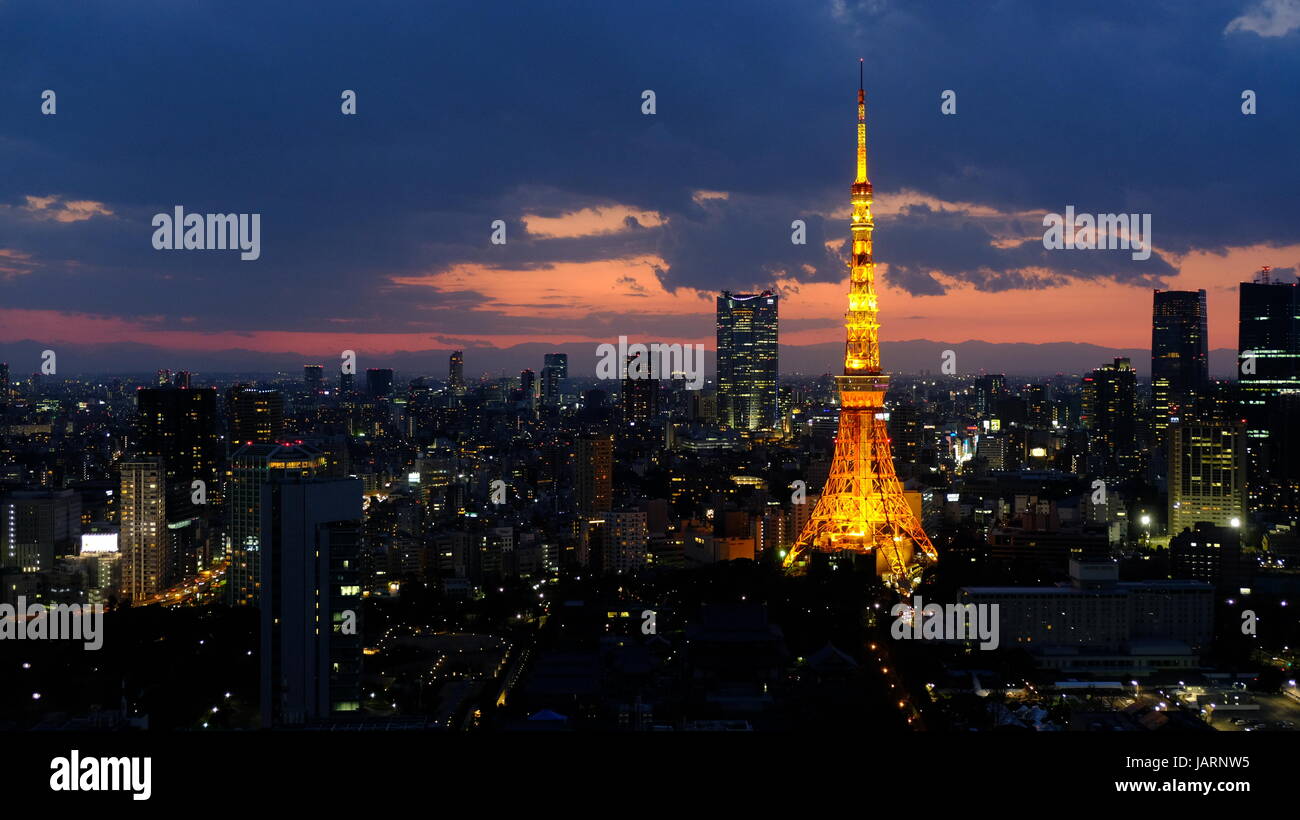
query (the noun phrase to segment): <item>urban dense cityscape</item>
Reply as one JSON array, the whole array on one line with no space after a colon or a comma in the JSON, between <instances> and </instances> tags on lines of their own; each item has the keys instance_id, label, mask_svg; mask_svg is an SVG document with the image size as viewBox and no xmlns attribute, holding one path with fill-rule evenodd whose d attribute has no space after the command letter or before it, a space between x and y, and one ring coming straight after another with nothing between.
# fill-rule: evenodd
<instances>
[{"instance_id":1,"label":"urban dense cityscape","mask_svg":"<svg viewBox=\"0 0 1300 820\"><path fill-rule=\"evenodd\" d=\"M1300 381L1297 286L1262 275L1240 285L1242 357L1256 356L1255 372L1227 382L1206 375L1204 293L1154 293L1152 382L1139 381L1129 360L1102 363L1091 373L1028 381L1006 374L896 376L888 397L888 436L906 498L939 550L925 598L1001 605L1003 647L985 654L962 642L890 647L871 566L819 555L803 578L786 578L781 566L809 518L830 469L839 402L833 378L777 378L778 300L773 293L718 295L718 378L694 392L680 379L624 378L613 384L569 376L566 356L557 354L511 378L469 378L461 352L451 353L445 375L407 375L376 367L356 375L308 363L301 373L204 379L182 370L146 378L17 378L3 365L3 603L104 604L110 641L102 658L75 645L28 644L5 660L34 659L0 679L6 728L323 726L340 721L450 729L764 729L843 721L841 707L873 724L938 728L1294 728L1296 622L1285 609L1297 581L1296 386ZM156 691L168 674L202 675L187 697ZM143 644L179 632L207 648L175 643L141 663ZM1243 611L1258 615L1259 633L1242 634ZM344 612L355 613L357 631L343 634Z\"/></svg>"},{"instance_id":2,"label":"urban dense cityscape","mask_svg":"<svg viewBox=\"0 0 1300 820\"><path fill-rule=\"evenodd\" d=\"M787 128L816 161L746 147L737 168L674 131L679 82L628 94L637 126L559 126L523 98L520 113L473 100L447 119L490 151L525 121L595 167L568 188L531 141L497 171L447 150L398 183L380 183L382 149L341 162L325 148L250 140L251 165L228 172L266 200L258 213L204 213L221 198L142 193L101 201L62 180L53 194L15 167L25 193L0 194L0 275L0 732L56 745L17 754L51 792L126 791L139 800L181 783L178 767L249 753L248 764L291 757L307 767L365 744L507 742L522 735L750 738L819 732L909 757L932 738L959 740L976 776L1010 777L1006 738L1063 739L1077 751L1022 763L1032 780L1085 761L1103 774L1091 791L1244 792L1272 777L1248 767L1300 730L1300 269L1284 227L1217 216L1215 228L1179 213L1190 189L1109 185L1078 161L1079 203L1109 195L1126 213L1092 213L1005 185L948 149L931 177L912 158L917 126L955 144L979 131L938 133L957 117L957 90L932 93L938 129L906 106L907 74L858 56L855 88L843 66L791 82L790 98L818 89ZM329 90L321 145L348 144L371 109L414 145L438 130L396 111L383 89ZM790 34L809 53L822 26L852 32L835 52L920 20L875 3L836 3ZM1215 26L1224 46L1297 37L1284 0L1266 0ZM53 78L39 95L41 122L79 126L78 99ZM434 177L436 206L371 223L360 200L402 202ZM356 199L356 225L302 225L286 213ZM623 177L617 128L636 128L627 145L654 158L643 177ZM414 766L387 744L349 784ZM744 189L738 168L777 164L769 190ZM1228 108L1253 123L1257 93L1247 89ZM337 186L293 165L341 164ZM741 122L698 139L753 133ZM0 24L41 19L0 8ZM963 88L963 113L989 104ZM111 172L115 137L94 162ZM609 194L642 180L653 194ZM253 178L290 168L263 188Z\"/></svg>"},{"instance_id":3,"label":"urban dense cityscape","mask_svg":"<svg viewBox=\"0 0 1300 820\"><path fill-rule=\"evenodd\" d=\"M755 730L826 726L994 730L1292 730L1300 713L1294 666L1300 634L1286 607L1300 580L1300 444L1291 422L1300 410L1300 287L1265 270L1239 285L1239 378L1208 378L1206 291L1154 291L1149 382L1124 358L1048 379L956 372L946 355L931 372L888 377L880 368L864 102L861 90L845 376L796 377L779 373L779 294L723 292L716 297L716 378L691 389L681 345L620 343L617 379L574 378L561 352L512 377L467 376L463 350L450 353L443 372L419 374L355 366L355 350L295 373L203 375L163 368L151 377L49 378L0 365L3 418L3 598L13 623L28 619L28 604L106 607L105 631L121 635L101 657L62 643L7 654L1 715L7 728L208 729L369 727L453 730ZM1000 612L993 636L914 635L938 640L918 647L898 642L885 613L900 592L908 601L929 567L925 598ZM183 691L161 685L172 675L195 676Z\"/></svg>"}]
</instances>

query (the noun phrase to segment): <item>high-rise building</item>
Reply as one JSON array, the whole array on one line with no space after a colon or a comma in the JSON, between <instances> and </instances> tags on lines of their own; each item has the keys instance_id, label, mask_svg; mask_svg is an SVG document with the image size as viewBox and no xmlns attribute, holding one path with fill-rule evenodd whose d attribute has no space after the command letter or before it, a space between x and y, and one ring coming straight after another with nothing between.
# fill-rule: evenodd
<instances>
[{"instance_id":1,"label":"high-rise building","mask_svg":"<svg viewBox=\"0 0 1300 820\"><path fill-rule=\"evenodd\" d=\"M575 487L578 510L581 515L598 515L609 511L612 507L613 439L607 435L590 435L578 438L576 442L575 473Z\"/></svg>"},{"instance_id":2,"label":"high-rise building","mask_svg":"<svg viewBox=\"0 0 1300 820\"><path fill-rule=\"evenodd\" d=\"M1050 397L1047 385L1041 384L1026 385L1023 392L1027 416L1027 425L1037 429L1051 429L1056 419L1056 409Z\"/></svg>"},{"instance_id":3,"label":"high-rise building","mask_svg":"<svg viewBox=\"0 0 1300 820\"><path fill-rule=\"evenodd\" d=\"M638 511L620 511L605 513L602 545L603 553L601 565L605 573L633 572L646 566L647 561L649 537L646 512Z\"/></svg>"},{"instance_id":4,"label":"high-rise building","mask_svg":"<svg viewBox=\"0 0 1300 820\"><path fill-rule=\"evenodd\" d=\"M526 369L520 372L520 383L523 400L531 405L536 397L536 375L534 371L530 369Z\"/></svg>"},{"instance_id":5,"label":"high-rise building","mask_svg":"<svg viewBox=\"0 0 1300 820\"><path fill-rule=\"evenodd\" d=\"M92 532L82 533L79 551L73 560L78 566L84 580L85 603L106 605L118 596L121 588L121 554L119 550L119 527L100 522L91 526Z\"/></svg>"},{"instance_id":6,"label":"high-rise building","mask_svg":"<svg viewBox=\"0 0 1300 820\"><path fill-rule=\"evenodd\" d=\"M1136 474L1140 466L1137 432L1136 374L1128 358L1116 358L1114 362L1091 372L1082 382L1082 424L1088 432L1089 468L1092 473L1105 476L1126 477Z\"/></svg>"},{"instance_id":7,"label":"high-rise building","mask_svg":"<svg viewBox=\"0 0 1300 820\"><path fill-rule=\"evenodd\" d=\"M659 409L660 380L653 376L654 370L647 356L633 355L625 362L622 383L621 405L624 420L628 422L645 422L655 417Z\"/></svg>"},{"instance_id":8,"label":"high-rise building","mask_svg":"<svg viewBox=\"0 0 1300 820\"><path fill-rule=\"evenodd\" d=\"M785 568L797 571L807 567L812 552L845 553L872 561L879 576L889 586L906 595L918 584L925 568L937 562L937 554L899 480L893 462L884 405L890 377L882 370L878 334L879 324L873 246L872 188L867 170L865 92L860 81L858 103L856 175L851 188L851 257L844 370L835 380L840 396L839 426L827 481L808 521L785 560Z\"/></svg>"},{"instance_id":9,"label":"high-rise building","mask_svg":"<svg viewBox=\"0 0 1300 820\"><path fill-rule=\"evenodd\" d=\"M324 365L310 365L304 365L304 384L307 389L314 392L322 390L324 381L323 377Z\"/></svg>"},{"instance_id":10,"label":"high-rise building","mask_svg":"<svg viewBox=\"0 0 1300 820\"><path fill-rule=\"evenodd\" d=\"M57 556L76 553L81 529L81 496L74 490L41 490L17 490L0 499L0 567L27 573L47 572L53 569Z\"/></svg>"},{"instance_id":11,"label":"high-rise building","mask_svg":"<svg viewBox=\"0 0 1300 820\"><path fill-rule=\"evenodd\" d=\"M162 593L168 585L170 561L166 511L166 475L162 457L136 457L120 464L121 482L118 502L120 519L119 550L122 556L122 594L124 599L137 603Z\"/></svg>"},{"instance_id":12,"label":"high-rise building","mask_svg":"<svg viewBox=\"0 0 1300 820\"><path fill-rule=\"evenodd\" d=\"M463 394L465 390L464 371L464 355L462 350L455 350L450 354L449 361L449 385L454 394Z\"/></svg>"},{"instance_id":13,"label":"high-rise building","mask_svg":"<svg viewBox=\"0 0 1300 820\"><path fill-rule=\"evenodd\" d=\"M229 541L227 581L227 601L232 605L257 605L260 599L261 557L261 487L275 478L305 478L321 475L328 468L325 454L307 445L283 445L254 443L241 446L231 454L227 468L226 491Z\"/></svg>"},{"instance_id":14,"label":"high-rise building","mask_svg":"<svg viewBox=\"0 0 1300 820\"><path fill-rule=\"evenodd\" d=\"M12 398L10 383L10 369L7 363L0 362L0 406L8 405Z\"/></svg>"},{"instance_id":15,"label":"high-rise building","mask_svg":"<svg viewBox=\"0 0 1300 820\"><path fill-rule=\"evenodd\" d=\"M973 394L975 409L978 414L986 416L991 416L996 414L997 401L1007 395L1006 378L1004 374L990 374L980 376L975 379Z\"/></svg>"},{"instance_id":16,"label":"high-rise building","mask_svg":"<svg viewBox=\"0 0 1300 820\"><path fill-rule=\"evenodd\" d=\"M232 445L252 443L272 444L283 437L284 421L283 396L278 390L256 388L244 385L238 385L230 389L227 394L228 409L230 420L230 440Z\"/></svg>"},{"instance_id":17,"label":"high-rise building","mask_svg":"<svg viewBox=\"0 0 1300 820\"><path fill-rule=\"evenodd\" d=\"M1169 427L1167 433L1169 455L1168 476L1168 526L1170 535L1177 535L1201 521L1221 527L1241 527L1246 520L1246 426L1241 420L1191 414L1183 416Z\"/></svg>"},{"instance_id":18,"label":"high-rise building","mask_svg":"<svg viewBox=\"0 0 1300 820\"><path fill-rule=\"evenodd\" d=\"M555 370L559 379L563 380L568 378L568 365L567 354L563 353L548 353L544 355L544 368L551 368Z\"/></svg>"},{"instance_id":19,"label":"high-rise building","mask_svg":"<svg viewBox=\"0 0 1300 820\"><path fill-rule=\"evenodd\" d=\"M339 381L339 392L341 396L346 397L351 396L355 391L355 373L340 370Z\"/></svg>"},{"instance_id":20,"label":"high-rise building","mask_svg":"<svg viewBox=\"0 0 1300 820\"><path fill-rule=\"evenodd\" d=\"M328 718L335 713L357 711L360 705L361 635L359 619L361 612L360 550L362 507L362 482L357 479L330 479L277 476L259 486L259 506L263 511L259 541L264 555L260 566L261 608L261 683L262 722L265 727L299 725Z\"/></svg>"},{"instance_id":21,"label":"high-rise building","mask_svg":"<svg viewBox=\"0 0 1300 820\"><path fill-rule=\"evenodd\" d=\"M725 291L717 299L717 362L719 423L742 430L775 430L781 427L778 397L778 315L777 296L770 291L754 294L735 294Z\"/></svg>"},{"instance_id":22,"label":"high-rise building","mask_svg":"<svg viewBox=\"0 0 1300 820\"><path fill-rule=\"evenodd\" d=\"M1296 421L1284 412L1294 402L1289 397L1300 394L1300 284L1275 280L1270 268L1264 268L1254 281L1240 284L1238 375L1243 414L1247 424L1250 494L1254 504L1269 508L1293 505L1297 465L1287 460L1287 452L1296 448L1286 442Z\"/></svg>"},{"instance_id":23,"label":"high-rise building","mask_svg":"<svg viewBox=\"0 0 1300 820\"><path fill-rule=\"evenodd\" d=\"M986 461L989 470L1000 471L1008 469L1007 458L1008 445L1006 437L1002 434L987 434L980 437L977 446L975 456Z\"/></svg>"},{"instance_id":24,"label":"high-rise building","mask_svg":"<svg viewBox=\"0 0 1300 820\"><path fill-rule=\"evenodd\" d=\"M910 473L919 460L920 450L923 438L923 427L919 410L914 404L895 405L890 411L888 422L889 435L896 469L901 475Z\"/></svg>"},{"instance_id":25,"label":"high-rise building","mask_svg":"<svg viewBox=\"0 0 1300 820\"><path fill-rule=\"evenodd\" d=\"M567 354L561 353L549 353L544 355L544 364L541 376L541 397L543 405L552 406L559 404L562 384L568 377L568 369Z\"/></svg>"},{"instance_id":26,"label":"high-rise building","mask_svg":"<svg viewBox=\"0 0 1300 820\"><path fill-rule=\"evenodd\" d=\"M140 389L136 394L136 455L161 458L165 472L166 512L169 565L167 573L173 579L192 574L206 564L210 556L206 523L213 519L208 513L221 503L221 486L218 463L221 451L217 430L216 388L193 389L177 386ZM175 376L178 382L189 373L182 371Z\"/></svg>"},{"instance_id":27,"label":"high-rise building","mask_svg":"<svg viewBox=\"0 0 1300 820\"><path fill-rule=\"evenodd\" d=\"M1244 400L1248 408L1263 405L1270 397L1286 393L1300 392L1300 285L1275 281L1267 268L1253 282L1240 284L1239 345L1239 379L1246 395Z\"/></svg>"},{"instance_id":28,"label":"high-rise building","mask_svg":"<svg viewBox=\"0 0 1300 820\"><path fill-rule=\"evenodd\" d=\"M369 368L366 373L368 394L373 398L391 398L393 394L393 385L394 373L391 368Z\"/></svg>"},{"instance_id":29,"label":"high-rise building","mask_svg":"<svg viewBox=\"0 0 1300 820\"><path fill-rule=\"evenodd\" d=\"M1157 442L1162 442L1171 417L1190 404L1208 382L1208 347L1206 290L1194 291L1153 291L1152 349L1152 379L1153 427Z\"/></svg>"},{"instance_id":30,"label":"high-rise building","mask_svg":"<svg viewBox=\"0 0 1300 820\"><path fill-rule=\"evenodd\" d=\"M157 456L163 459L169 485L180 488L188 498L193 480L204 480L207 493L216 494L220 448L217 429L216 389L212 388L191 389L167 387L139 389L136 394L136 453L145 456Z\"/></svg>"},{"instance_id":31,"label":"high-rise building","mask_svg":"<svg viewBox=\"0 0 1300 820\"><path fill-rule=\"evenodd\" d=\"M1295 421L1300 418L1300 393L1279 395L1270 401L1264 427L1268 432L1266 466L1252 468L1250 447L1253 440L1248 440L1248 483L1249 505L1251 509L1265 509L1285 519L1300 521L1300 426ZM1262 475L1256 475L1254 470L1263 470Z\"/></svg>"}]
</instances>

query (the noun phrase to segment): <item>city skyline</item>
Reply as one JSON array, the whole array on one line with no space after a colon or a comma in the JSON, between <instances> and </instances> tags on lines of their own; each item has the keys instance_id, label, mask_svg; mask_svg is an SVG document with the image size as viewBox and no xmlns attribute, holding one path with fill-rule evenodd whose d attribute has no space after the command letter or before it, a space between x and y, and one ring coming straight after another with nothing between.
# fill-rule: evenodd
<instances>
[{"instance_id":1,"label":"city skyline","mask_svg":"<svg viewBox=\"0 0 1300 820\"><path fill-rule=\"evenodd\" d=\"M1300 225L1294 218L1300 0L1209 0L1203 4L1098 5L822 0L723 7L556 4L316 4L308 15L252 3L37 9L0 0L0 30L15 35L0 90L0 462L0 736L12 735L14 792L115 791L174 807L208 793L193 775L244 760L241 786L295 785L294 806L403 795L496 798L515 773L464 753L463 742L549 737L519 760L534 774L566 761L564 738L630 743L611 777L583 764L577 781L626 784L651 738L698 747L701 733L735 733L749 749L795 735L876 740L907 760L942 742L960 753L944 795L969 797L1010 782L1023 802L1068 788L1076 801L1129 791L1286 794L1284 742L1300 729ZM734 782L707 749L660 781ZM495 785L476 787L458 769L484 770Z\"/></svg>"}]
</instances>

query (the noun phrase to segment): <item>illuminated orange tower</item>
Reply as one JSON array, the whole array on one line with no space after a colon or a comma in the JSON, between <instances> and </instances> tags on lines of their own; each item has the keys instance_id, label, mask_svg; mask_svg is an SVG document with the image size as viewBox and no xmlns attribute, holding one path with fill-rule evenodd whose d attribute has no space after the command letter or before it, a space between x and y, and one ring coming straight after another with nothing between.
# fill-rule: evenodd
<instances>
[{"instance_id":1,"label":"illuminated orange tower","mask_svg":"<svg viewBox=\"0 0 1300 820\"><path fill-rule=\"evenodd\" d=\"M865 98L860 75L857 134L857 172L852 188L852 252L844 375L836 377L841 400L838 435L828 480L810 518L784 563L788 570L806 567L810 551L874 554L877 574L890 586L909 594L926 568L937 560L937 553L907 501L893 465L883 402L890 378L881 370L878 339L878 304L872 248L872 184L867 180Z\"/></svg>"}]
</instances>

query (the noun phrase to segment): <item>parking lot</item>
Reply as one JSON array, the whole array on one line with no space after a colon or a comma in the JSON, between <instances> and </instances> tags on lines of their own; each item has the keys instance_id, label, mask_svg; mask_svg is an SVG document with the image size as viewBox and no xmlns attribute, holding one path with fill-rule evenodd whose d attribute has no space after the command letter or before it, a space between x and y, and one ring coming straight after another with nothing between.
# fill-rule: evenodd
<instances>
[{"instance_id":1,"label":"parking lot","mask_svg":"<svg viewBox=\"0 0 1300 820\"><path fill-rule=\"evenodd\" d=\"M1221 709L1216 711L1209 725L1220 731L1300 731L1300 703L1283 695L1265 695L1255 694L1252 699L1259 706L1259 710L1243 710Z\"/></svg>"}]
</instances>

